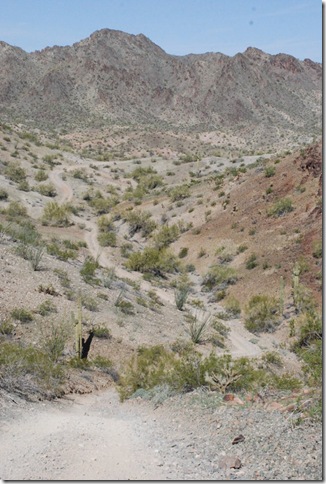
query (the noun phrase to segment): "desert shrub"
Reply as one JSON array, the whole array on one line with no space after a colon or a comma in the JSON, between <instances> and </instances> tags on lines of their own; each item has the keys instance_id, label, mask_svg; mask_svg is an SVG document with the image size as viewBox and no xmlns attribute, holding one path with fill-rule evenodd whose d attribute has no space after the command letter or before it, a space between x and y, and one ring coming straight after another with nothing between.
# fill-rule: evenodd
<instances>
[{"instance_id":1,"label":"desert shrub","mask_svg":"<svg viewBox=\"0 0 326 484\"><path fill-rule=\"evenodd\" d=\"M14 219L21 217L27 217L27 210L23 204L17 201L11 201L5 213L8 215L9 220Z\"/></svg>"},{"instance_id":2,"label":"desert shrub","mask_svg":"<svg viewBox=\"0 0 326 484\"><path fill-rule=\"evenodd\" d=\"M44 196L51 197L55 197L57 194L56 190L53 184L51 183L47 183L49 184L41 184L35 187L35 190L39 193Z\"/></svg>"},{"instance_id":3,"label":"desert shrub","mask_svg":"<svg viewBox=\"0 0 326 484\"><path fill-rule=\"evenodd\" d=\"M167 247L179 237L180 232L179 227L175 224L171 226L164 225L158 233L154 235L153 239L154 239L155 246L159 249L161 249L165 247Z\"/></svg>"},{"instance_id":4,"label":"desert shrub","mask_svg":"<svg viewBox=\"0 0 326 484\"><path fill-rule=\"evenodd\" d=\"M258 266L257 258L256 254L252 253L246 260L245 265L246 263L246 269L250 270L253 269Z\"/></svg>"},{"instance_id":5,"label":"desert shrub","mask_svg":"<svg viewBox=\"0 0 326 484\"><path fill-rule=\"evenodd\" d=\"M45 330L43 327L41 331L43 343L42 345L43 349L49 356L52 361L57 362L62 355L69 337L73 332L72 325L66 321L62 321L58 323L51 321L49 325L48 324Z\"/></svg>"},{"instance_id":6,"label":"desert shrub","mask_svg":"<svg viewBox=\"0 0 326 484\"><path fill-rule=\"evenodd\" d=\"M183 258L187 256L188 254L189 249L186 247L182 247L179 252L178 256L179 258Z\"/></svg>"},{"instance_id":7,"label":"desert shrub","mask_svg":"<svg viewBox=\"0 0 326 484\"><path fill-rule=\"evenodd\" d=\"M166 273L172 273L178 270L179 267L179 263L176 257L170 252L166 249L162 249L160 250L154 247L147 247L141 252L135 252L130 255L128 260L125 266L131 270L138 271L144 273L150 273L155 275L161 277Z\"/></svg>"},{"instance_id":8,"label":"desert shrub","mask_svg":"<svg viewBox=\"0 0 326 484\"><path fill-rule=\"evenodd\" d=\"M0 322L0 335L10 335L14 334L15 328L13 324L10 320L6 319L1 321Z\"/></svg>"},{"instance_id":9,"label":"desert shrub","mask_svg":"<svg viewBox=\"0 0 326 484\"><path fill-rule=\"evenodd\" d=\"M132 237L135 233L140 232L142 236L146 237L151 234L156 227L156 223L151 219L151 214L148 212L144 212L137 210L126 212L123 216L124 220L129 224L129 235Z\"/></svg>"},{"instance_id":10,"label":"desert shrub","mask_svg":"<svg viewBox=\"0 0 326 484\"><path fill-rule=\"evenodd\" d=\"M121 244L120 248L121 256L127 259L132 251L133 247L132 243L127 242L123 244Z\"/></svg>"},{"instance_id":11,"label":"desert shrub","mask_svg":"<svg viewBox=\"0 0 326 484\"><path fill-rule=\"evenodd\" d=\"M288 373L284 373L286 374L278 375L274 374L271 380L271 385L272 385L279 390L291 390L291 391L300 389L302 386L302 381L293 375L292 375Z\"/></svg>"},{"instance_id":12,"label":"desert shrub","mask_svg":"<svg viewBox=\"0 0 326 484\"><path fill-rule=\"evenodd\" d=\"M111 333L110 329L105 326L98 325L93 328L94 333L94 337L96 337L100 339L111 339L112 336Z\"/></svg>"},{"instance_id":13,"label":"desert shrub","mask_svg":"<svg viewBox=\"0 0 326 484\"><path fill-rule=\"evenodd\" d=\"M99 284L99 280L95 275L96 271L99 267L99 266L98 262L93 259L92 257L88 256L85 260L83 265L80 271L80 273L84 281L89 284Z\"/></svg>"},{"instance_id":14,"label":"desert shrub","mask_svg":"<svg viewBox=\"0 0 326 484\"><path fill-rule=\"evenodd\" d=\"M96 357L91 360L91 364L100 369L111 376L114 382L117 382L119 379L119 375L115 368L114 368L113 364L111 360L105 357L98 355Z\"/></svg>"},{"instance_id":15,"label":"desert shrub","mask_svg":"<svg viewBox=\"0 0 326 484\"><path fill-rule=\"evenodd\" d=\"M29 261L31 265L33 270L36 271L40 269L41 262L43 258L44 254L44 246L42 245L28 245L21 242L18 246L16 250L19 255L20 255L25 259Z\"/></svg>"},{"instance_id":16,"label":"desert shrub","mask_svg":"<svg viewBox=\"0 0 326 484\"><path fill-rule=\"evenodd\" d=\"M236 318L240 316L241 311L241 307L239 301L233 296L228 296L225 300L224 304L224 308L230 318Z\"/></svg>"},{"instance_id":17,"label":"desert shrub","mask_svg":"<svg viewBox=\"0 0 326 484\"><path fill-rule=\"evenodd\" d=\"M134 314L134 307L132 303L124 298L124 290L121 290L114 304L116 308L117 307L118 308L125 314L131 315Z\"/></svg>"},{"instance_id":18,"label":"desert shrub","mask_svg":"<svg viewBox=\"0 0 326 484\"><path fill-rule=\"evenodd\" d=\"M0 189L0 200L7 200L8 198L8 193L5 189L1 188Z\"/></svg>"},{"instance_id":19,"label":"desert shrub","mask_svg":"<svg viewBox=\"0 0 326 484\"><path fill-rule=\"evenodd\" d=\"M39 305L36 311L39 314L43 316L46 316L52 313L56 313L57 311L57 309L54 303L49 299L48 299Z\"/></svg>"},{"instance_id":20,"label":"desert shrub","mask_svg":"<svg viewBox=\"0 0 326 484\"><path fill-rule=\"evenodd\" d=\"M214 352L205 358L188 346L177 347L174 351L169 351L160 345L151 347L140 347L137 352L128 363L119 381L118 390L121 400L131 397L136 391L138 396L140 389L147 391L156 387L165 385L176 392L190 391L197 387L209 385L211 389L223 393L227 390L239 391L244 389L249 390L270 384L271 379L265 370L255 368L248 358L241 358L233 360L230 355L217 356Z\"/></svg>"},{"instance_id":21,"label":"desert shrub","mask_svg":"<svg viewBox=\"0 0 326 484\"><path fill-rule=\"evenodd\" d=\"M41 284L38 287L38 291L41 293L47 294L53 296L59 296L59 294L53 286L52 284L47 285L45 286Z\"/></svg>"},{"instance_id":22,"label":"desert shrub","mask_svg":"<svg viewBox=\"0 0 326 484\"><path fill-rule=\"evenodd\" d=\"M15 183L20 183L26 180L26 174L25 169L21 167L19 163L14 163L12 162L6 167L5 172L5 176Z\"/></svg>"},{"instance_id":23,"label":"desert shrub","mask_svg":"<svg viewBox=\"0 0 326 484\"><path fill-rule=\"evenodd\" d=\"M237 280L237 274L235 268L228 267L221 265L215 265L210 268L209 272L204 276L202 284L206 289L211 290L215 288L221 290L225 289L228 285L235 284Z\"/></svg>"},{"instance_id":24,"label":"desert shrub","mask_svg":"<svg viewBox=\"0 0 326 484\"><path fill-rule=\"evenodd\" d=\"M255 295L250 299L248 304L245 309L245 328L254 333L265 332L270 332L274 331L279 323L279 302L275 298L265 295Z\"/></svg>"},{"instance_id":25,"label":"desert shrub","mask_svg":"<svg viewBox=\"0 0 326 484\"><path fill-rule=\"evenodd\" d=\"M44 398L52 398L53 396L60 395L60 385L63 381L64 375L63 366L55 363L46 352L31 346L24 347L19 344L11 342L7 342L0 345L0 382L1 388L6 389L7 391L16 393L24 398L34 400Z\"/></svg>"},{"instance_id":26,"label":"desert shrub","mask_svg":"<svg viewBox=\"0 0 326 484\"><path fill-rule=\"evenodd\" d=\"M99 232L98 236L98 240L101 246L104 247L110 246L111 247L115 247L117 242L117 238L115 232L114 225L112 219L108 219L105 215L101 215L103 216L99 217L97 222L98 224Z\"/></svg>"},{"instance_id":27,"label":"desert shrub","mask_svg":"<svg viewBox=\"0 0 326 484\"><path fill-rule=\"evenodd\" d=\"M116 233L112 231L113 232L102 232L98 234L98 241L101 247L116 247L117 243L117 238Z\"/></svg>"},{"instance_id":28,"label":"desert shrub","mask_svg":"<svg viewBox=\"0 0 326 484\"><path fill-rule=\"evenodd\" d=\"M162 176L156 174L152 174L152 175L143 176L139 181L139 188L143 190L147 193L156 188L159 187L163 186L164 184Z\"/></svg>"},{"instance_id":29,"label":"desert shrub","mask_svg":"<svg viewBox=\"0 0 326 484\"><path fill-rule=\"evenodd\" d=\"M37 171L34 178L35 178L36 181L40 182L44 181L48 179L48 175L46 171L42 169L41 169Z\"/></svg>"},{"instance_id":30,"label":"desert shrub","mask_svg":"<svg viewBox=\"0 0 326 484\"><path fill-rule=\"evenodd\" d=\"M77 168L71 172L71 174L74 178L79 179L87 183L89 180L89 176L85 170L80 168Z\"/></svg>"},{"instance_id":31,"label":"desert shrub","mask_svg":"<svg viewBox=\"0 0 326 484\"><path fill-rule=\"evenodd\" d=\"M117 198L115 197L111 197L105 198L101 196L102 197L96 197L91 200L90 199L89 205L94 209L96 214L99 215L105 214L109 213L112 209L118 202Z\"/></svg>"},{"instance_id":32,"label":"desert shrub","mask_svg":"<svg viewBox=\"0 0 326 484\"><path fill-rule=\"evenodd\" d=\"M290 212L294 209L290 198L285 198L278 200L268 211L268 216L279 217L285 215L285 214Z\"/></svg>"},{"instance_id":33,"label":"desert shrub","mask_svg":"<svg viewBox=\"0 0 326 484\"><path fill-rule=\"evenodd\" d=\"M69 240L62 240L52 237L50 242L46 244L47 253L53 256L60 260L65 261L69 259L76 259L78 252L78 247L74 244L69 244Z\"/></svg>"},{"instance_id":34,"label":"desert shrub","mask_svg":"<svg viewBox=\"0 0 326 484\"><path fill-rule=\"evenodd\" d=\"M137 167L131 172L130 177L137 181L138 182L143 178L148 176L149 175L153 175L157 174L157 171L151 167L146 168L144 167Z\"/></svg>"},{"instance_id":35,"label":"desert shrub","mask_svg":"<svg viewBox=\"0 0 326 484\"><path fill-rule=\"evenodd\" d=\"M276 172L276 170L274 166L269 166L265 168L265 177L269 178L270 177L274 176Z\"/></svg>"},{"instance_id":36,"label":"desert shrub","mask_svg":"<svg viewBox=\"0 0 326 484\"><path fill-rule=\"evenodd\" d=\"M46 225L50 224L50 225L54 226L65 227L70 225L70 221L69 216L72 209L66 204L61 205L54 201L52 201L47 203L43 210L42 223Z\"/></svg>"},{"instance_id":37,"label":"desert shrub","mask_svg":"<svg viewBox=\"0 0 326 484\"><path fill-rule=\"evenodd\" d=\"M71 282L68 276L68 272L61 269L54 269L53 272L57 275L62 286L62 287L66 288L70 288L71 284Z\"/></svg>"},{"instance_id":38,"label":"desert shrub","mask_svg":"<svg viewBox=\"0 0 326 484\"><path fill-rule=\"evenodd\" d=\"M107 268L103 270L102 277L102 283L105 288L110 288L113 282L116 278L115 269L113 268Z\"/></svg>"},{"instance_id":39,"label":"desert shrub","mask_svg":"<svg viewBox=\"0 0 326 484\"><path fill-rule=\"evenodd\" d=\"M205 380L211 389L223 393L230 391L251 390L263 386L268 385L270 379L264 370L256 368L249 358L243 357L236 359L232 359L231 355L218 356L213 353L204 361L205 375Z\"/></svg>"},{"instance_id":40,"label":"desert shrub","mask_svg":"<svg viewBox=\"0 0 326 484\"><path fill-rule=\"evenodd\" d=\"M49 165L51 169L55 166L60 164L62 163L58 161L54 161L57 159L58 155L57 154L53 154L51 155L46 155L42 158L44 162L45 163Z\"/></svg>"},{"instance_id":41,"label":"desert shrub","mask_svg":"<svg viewBox=\"0 0 326 484\"><path fill-rule=\"evenodd\" d=\"M150 348L142 347L138 348L137 354L132 357L123 375L121 376L118 388L121 400L123 400L129 397L137 390L141 388L145 389L149 389L161 384L165 383L167 370L173 366L174 359L174 355L165 350L163 346L155 346Z\"/></svg>"},{"instance_id":42,"label":"desert shrub","mask_svg":"<svg viewBox=\"0 0 326 484\"><path fill-rule=\"evenodd\" d=\"M87 294L82 294L80 297L82 307L83 307L88 310L94 312L98 311L98 304L96 300L94 298Z\"/></svg>"},{"instance_id":43,"label":"desert shrub","mask_svg":"<svg viewBox=\"0 0 326 484\"><path fill-rule=\"evenodd\" d=\"M322 240L316 240L318 241L314 241L313 246L313 253L312 253L314 258L320 259L322 257L323 251L323 245Z\"/></svg>"},{"instance_id":44,"label":"desert shrub","mask_svg":"<svg viewBox=\"0 0 326 484\"><path fill-rule=\"evenodd\" d=\"M269 351L269 352L264 353L262 357L262 361L267 365L273 365L280 368L283 366L283 361L281 357L278 352L273 351Z\"/></svg>"},{"instance_id":45,"label":"desert shrub","mask_svg":"<svg viewBox=\"0 0 326 484\"><path fill-rule=\"evenodd\" d=\"M24 308L16 308L11 311L11 317L24 323L32 322L34 319L33 315L31 311Z\"/></svg>"},{"instance_id":46,"label":"desert shrub","mask_svg":"<svg viewBox=\"0 0 326 484\"><path fill-rule=\"evenodd\" d=\"M170 198L172 202L182 200L189 197L190 195L190 190L188 185L184 184L185 185L180 185L173 188L170 192Z\"/></svg>"}]
</instances>

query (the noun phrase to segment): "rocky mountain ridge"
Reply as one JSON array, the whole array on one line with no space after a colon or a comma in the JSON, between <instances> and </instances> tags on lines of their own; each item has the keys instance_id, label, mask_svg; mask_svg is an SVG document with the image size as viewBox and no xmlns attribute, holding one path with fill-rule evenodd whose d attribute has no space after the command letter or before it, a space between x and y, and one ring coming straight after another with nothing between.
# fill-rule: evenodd
<instances>
[{"instance_id":1,"label":"rocky mountain ridge","mask_svg":"<svg viewBox=\"0 0 326 484\"><path fill-rule=\"evenodd\" d=\"M60 47L56 46L29 53L0 41L0 108L4 117L46 128L62 127L69 131L77 127L89 127L114 124L154 125L162 129L176 127L186 130L218 129L223 130L234 129L245 130L249 138L259 131L261 138L272 133L278 136L304 133L312 136L320 134L321 122L321 90L322 66L307 59L300 61L286 54L270 55L251 47L244 52L231 57L218 53L192 54L181 56L169 55L143 35L133 35L107 29L95 32L87 38L70 46Z\"/></svg>"}]
</instances>

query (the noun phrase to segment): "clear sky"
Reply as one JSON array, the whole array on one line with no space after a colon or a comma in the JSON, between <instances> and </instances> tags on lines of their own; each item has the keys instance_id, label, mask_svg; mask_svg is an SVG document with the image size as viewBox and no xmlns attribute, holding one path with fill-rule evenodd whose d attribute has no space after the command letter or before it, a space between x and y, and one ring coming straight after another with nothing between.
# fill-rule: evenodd
<instances>
[{"instance_id":1,"label":"clear sky","mask_svg":"<svg viewBox=\"0 0 326 484\"><path fill-rule=\"evenodd\" d=\"M242 52L249 46L258 48L270 54L285 53L290 54L302 60L308 58L318 62L322 62L322 0L317 0L0 0L0 40L19 47L29 52L55 45L69 45L87 37L96 30L104 28L120 30L132 34L142 33L170 54L181 55L191 53L220 52L230 56Z\"/></svg>"}]
</instances>

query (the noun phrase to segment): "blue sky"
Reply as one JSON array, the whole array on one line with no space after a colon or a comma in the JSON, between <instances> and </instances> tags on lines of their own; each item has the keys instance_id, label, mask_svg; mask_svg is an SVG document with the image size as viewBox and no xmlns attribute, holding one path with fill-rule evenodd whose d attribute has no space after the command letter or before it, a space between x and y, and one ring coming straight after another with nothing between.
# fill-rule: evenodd
<instances>
[{"instance_id":1,"label":"blue sky","mask_svg":"<svg viewBox=\"0 0 326 484\"><path fill-rule=\"evenodd\" d=\"M227 55L234 55L250 46L259 48L272 55L281 52L290 54L300 59L309 58L318 62L322 62L322 0L0 0L0 40L19 47L29 52L55 45L69 45L87 37L93 32L102 28L116 29L133 34L143 33L162 48L169 54L182 55L190 53L221 52Z\"/></svg>"}]
</instances>

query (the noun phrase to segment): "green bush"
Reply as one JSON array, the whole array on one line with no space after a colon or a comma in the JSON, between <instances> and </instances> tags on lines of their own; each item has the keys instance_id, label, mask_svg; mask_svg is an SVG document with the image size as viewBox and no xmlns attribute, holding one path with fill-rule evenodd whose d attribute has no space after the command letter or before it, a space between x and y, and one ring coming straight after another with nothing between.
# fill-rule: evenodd
<instances>
[{"instance_id":1,"label":"green bush","mask_svg":"<svg viewBox=\"0 0 326 484\"><path fill-rule=\"evenodd\" d=\"M235 269L230 267L219 265L214 265L205 276L203 280L202 285L209 290L215 289L223 290L229 285L235 284L237 280L237 274Z\"/></svg>"},{"instance_id":2,"label":"green bush","mask_svg":"<svg viewBox=\"0 0 326 484\"><path fill-rule=\"evenodd\" d=\"M34 177L36 181L40 182L44 181L48 179L48 175L46 171L42 169L38 170Z\"/></svg>"},{"instance_id":3,"label":"green bush","mask_svg":"<svg viewBox=\"0 0 326 484\"><path fill-rule=\"evenodd\" d=\"M110 329L105 326L101 326L99 325L93 328L94 333L94 337L96 337L100 339L111 339L112 336L111 333Z\"/></svg>"},{"instance_id":4,"label":"green bush","mask_svg":"<svg viewBox=\"0 0 326 484\"><path fill-rule=\"evenodd\" d=\"M19 163L12 163L12 162L6 167L5 172L5 176L15 183L20 183L26 180L26 174L25 169L21 167Z\"/></svg>"},{"instance_id":5,"label":"green bush","mask_svg":"<svg viewBox=\"0 0 326 484\"><path fill-rule=\"evenodd\" d=\"M271 332L275 330L277 325L280 323L279 316L279 302L275 298L265 295L255 295L250 299L248 304L245 309L245 328L254 333L265 332Z\"/></svg>"},{"instance_id":6,"label":"green bush","mask_svg":"<svg viewBox=\"0 0 326 484\"><path fill-rule=\"evenodd\" d=\"M239 301L233 296L228 296L225 300L224 304L224 308L230 318L236 318L240 316L241 311L241 307Z\"/></svg>"},{"instance_id":7,"label":"green bush","mask_svg":"<svg viewBox=\"0 0 326 484\"><path fill-rule=\"evenodd\" d=\"M268 212L268 216L279 217L285 215L285 214L290 212L294 209L290 198L284 198L279 200L271 207L271 208Z\"/></svg>"},{"instance_id":8,"label":"green bush","mask_svg":"<svg viewBox=\"0 0 326 484\"><path fill-rule=\"evenodd\" d=\"M98 304L96 300L92 297L86 294L83 294L81 297L81 303L84 308L90 311L94 312L98 311Z\"/></svg>"},{"instance_id":9,"label":"green bush","mask_svg":"<svg viewBox=\"0 0 326 484\"><path fill-rule=\"evenodd\" d=\"M186 247L182 247L179 252L178 256L179 258L183 258L187 256L188 254L189 249Z\"/></svg>"},{"instance_id":10,"label":"green bush","mask_svg":"<svg viewBox=\"0 0 326 484\"><path fill-rule=\"evenodd\" d=\"M22 308L16 308L11 311L11 317L24 323L32 322L34 319L32 312L26 309Z\"/></svg>"},{"instance_id":11,"label":"green bush","mask_svg":"<svg viewBox=\"0 0 326 484\"><path fill-rule=\"evenodd\" d=\"M264 370L255 368L254 364L247 358L232 359L230 355L218 356L214 353L205 358L195 351L188 345L178 345L174 351L169 351L162 346L140 347L137 352L128 363L119 381L118 391L122 400L130 397L141 389L148 390L164 385L177 392L190 391L197 387L209 385L213 390L217 390L223 393L227 390L235 391L256 389L270 384L273 378Z\"/></svg>"},{"instance_id":12,"label":"green bush","mask_svg":"<svg viewBox=\"0 0 326 484\"><path fill-rule=\"evenodd\" d=\"M13 324L10 320L4 320L0 322L0 335L10 335L14 334L15 328Z\"/></svg>"},{"instance_id":13,"label":"green bush","mask_svg":"<svg viewBox=\"0 0 326 484\"><path fill-rule=\"evenodd\" d=\"M106 246L115 247L117 243L117 239L112 219L108 219L105 215L103 215L97 219L99 220L97 221L99 230L98 238L99 244L103 247L108 247Z\"/></svg>"},{"instance_id":14,"label":"green bush","mask_svg":"<svg viewBox=\"0 0 326 484\"><path fill-rule=\"evenodd\" d=\"M114 305L121 310L124 314L133 315L134 313L134 308L133 304L129 301L128 301L123 297L124 295L124 290L121 290L116 300Z\"/></svg>"},{"instance_id":15,"label":"green bush","mask_svg":"<svg viewBox=\"0 0 326 484\"><path fill-rule=\"evenodd\" d=\"M135 233L140 232L142 236L146 237L151 234L156 227L156 223L151 219L151 214L148 212L142 212L137 210L126 212L123 214L123 218L129 225L129 234L131 238Z\"/></svg>"},{"instance_id":16,"label":"green bush","mask_svg":"<svg viewBox=\"0 0 326 484\"><path fill-rule=\"evenodd\" d=\"M53 184L51 183L47 183L49 184L41 184L35 187L35 190L39 193L44 196L51 197L55 197L57 194L56 190Z\"/></svg>"},{"instance_id":17,"label":"green bush","mask_svg":"<svg viewBox=\"0 0 326 484\"><path fill-rule=\"evenodd\" d=\"M253 269L258 266L257 258L256 254L252 253L246 260L246 269L250 270Z\"/></svg>"},{"instance_id":18,"label":"green bush","mask_svg":"<svg viewBox=\"0 0 326 484\"><path fill-rule=\"evenodd\" d=\"M323 250L323 244L322 240L315 240L313 244L313 257L318 259L322 258Z\"/></svg>"},{"instance_id":19,"label":"green bush","mask_svg":"<svg viewBox=\"0 0 326 484\"><path fill-rule=\"evenodd\" d=\"M57 311L57 309L53 302L49 299L46 300L38 306L37 311L37 313L43 316L46 316L52 313L56 313Z\"/></svg>"},{"instance_id":20,"label":"green bush","mask_svg":"<svg viewBox=\"0 0 326 484\"><path fill-rule=\"evenodd\" d=\"M68 204L59 205L56 201L48 202L44 208L42 219L42 223L46 225L50 224L50 225L54 226L63 227L69 226L71 224L69 216L70 216L71 209Z\"/></svg>"},{"instance_id":21,"label":"green bush","mask_svg":"<svg viewBox=\"0 0 326 484\"><path fill-rule=\"evenodd\" d=\"M274 166L269 166L265 168L265 177L269 178L270 177L274 176L276 172L276 170Z\"/></svg>"},{"instance_id":22,"label":"green bush","mask_svg":"<svg viewBox=\"0 0 326 484\"><path fill-rule=\"evenodd\" d=\"M23 204L17 201L12 201L11 203L10 201L8 208L6 209L6 213L8 216L9 220L16 219L22 217L27 217L27 210Z\"/></svg>"},{"instance_id":23,"label":"green bush","mask_svg":"<svg viewBox=\"0 0 326 484\"><path fill-rule=\"evenodd\" d=\"M169 196L170 194L171 201L173 202L177 201L182 200L189 197L190 195L190 190L188 185L184 184L185 185L180 185L175 187L171 190Z\"/></svg>"},{"instance_id":24,"label":"green bush","mask_svg":"<svg viewBox=\"0 0 326 484\"><path fill-rule=\"evenodd\" d=\"M4 189L0 188L0 200L7 200L8 198L8 192Z\"/></svg>"},{"instance_id":25,"label":"green bush","mask_svg":"<svg viewBox=\"0 0 326 484\"><path fill-rule=\"evenodd\" d=\"M89 256L85 260L83 265L80 271L80 273L84 281L89 284L99 284L99 279L95 277L96 270L100 267L99 266L98 262L93 259L93 258Z\"/></svg>"},{"instance_id":26,"label":"green bush","mask_svg":"<svg viewBox=\"0 0 326 484\"><path fill-rule=\"evenodd\" d=\"M154 235L153 239L154 239L155 246L159 249L161 249L167 247L172 243L178 238L180 234L180 230L178 226L178 225L175 224L171 226L164 225L158 233Z\"/></svg>"},{"instance_id":27,"label":"green bush","mask_svg":"<svg viewBox=\"0 0 326 484\"><path fill-rule=\"evenodd\" d=\"M48 253L53 256L60 260L65 261L69 259L76 259L78 253L79 247L72 243L68 240L62 240L52 237L51 241L45 245Z\"/></svg>"},{"instance_id":28,"label":"green bush","mask_svg":"<svg viewBox=\"0 0 326 484\"><path fill-rule=\"evenodd\" d=\"M131 270L140 272L145 273L150 273L155 275L161 277L166 273L170 273L178 271L179 266L179 262L175 256L165 248L160 250L156 248L148 247L141 252L135 252L130 255L128 260L126 263L126 267Z\"/></svg>"},{"instance_id":29,"label":"green bush","mask_svg":"<svg viewBox=\"0 0 326 484\"><path fill-rule=\"evenodd\" d=\"M64 373L63 366L57 364L50 358L48 354L34 347L28 346L24 347L16 343L8 342L0 344L0 386L9 392L13 392L27 399L36 400L43 398L52 398L61 394L60 387L64 377Z\"/></svg>"},{"instance_id":30,"label":"green bush","mask_svg":"<svg viewBox=\"0 0 326 484\"><path fill-rule=\"evenodd\" d=\"M52 322L47 326L46 330L42 330L43 344L43 349L53 362L57 362L62 356L67 342L69 337L73 332L73 328L67 321L63 321L59 323Z\"/></svg>"}]
</instances>

